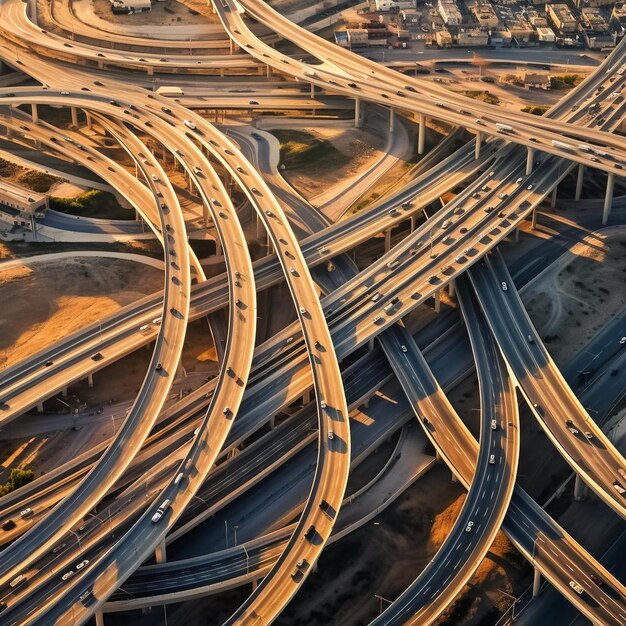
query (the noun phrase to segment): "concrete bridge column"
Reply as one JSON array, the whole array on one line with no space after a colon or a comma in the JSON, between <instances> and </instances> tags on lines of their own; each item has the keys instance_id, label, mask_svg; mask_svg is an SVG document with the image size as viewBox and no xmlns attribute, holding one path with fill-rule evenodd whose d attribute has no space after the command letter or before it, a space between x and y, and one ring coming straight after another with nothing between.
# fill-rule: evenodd
<instances>
[{"instance_id":1,"label":"concrete bridge column","mask_svg":"<svg viewBox=\"0 0 626 626\"><path fill-rule=\"evenodd\" d=\"M527 151L526 174L527 176L531 174L533 170L533 166L534 156L535 151L534 148L528 147Z\"/></svg>"},{"instance_id":2,"label":"concrete bridge column","mask_svg":"<svg viewBox=\"0 0 626 626\"><path fill-rule=\"evenodd\" d=\"M452 470L451 474L451 478L452 482L458 482L458 479L455 473Z\"/></svg>"},{"instance_id":3,"label":"concrete bridge column","mask_svg":"<svg viewBox=\"0 0 626 626\"><path fill-rule=\"evenodd\" d=\"M99 69L104 69L105 65L103 61L100 60L96 62ZM149 67L148 67L147 71L148 75L152 75L153 73L153 68Z\"/></svg>"},{"instance_id":4,"label":"concrete bridge column","mask_svg":"<svg viewBox=\"0 0 626 626\"><path fill-rule=\"evenodd\" d=\"M477 130L476 134L475 145L475 158L477 161L480 157L482 144L482 132Z\"/></svg>"},{"instance_id":5,"label":"concrete bridge column","mask_svg":"<svg viewBox=\"0 0 626 626\"><path fill-rule=\"evenodd\" d=\"M252 583L252 591L254 592L256 589L259 583L259 580L253 580Z\"/></svg>"},{"instance_id":6,"label":"concrete bridge column","mask_svg":"<svg viewBox=\"0 0 626 626\"><path fill-rule=\"evenodd\" d=\"M575 200L580 200L583 186L585 169L585 165L579 163L577 178L575 196Z\"/></svg>"},{"instance_id":7,"label":"concrete bridge column","mask_svg":"<svg viewBox=\"0 0 626 626\"><path fill-rule=\"evenodd\" d=\"M29 11L31 20L36 26L38 23L37 2L37 0L29 0Z\"/></svg>"},{"instance_id":8,"label":"concrete bridge column","mask_svg":"<svg viewBox=\"0 0 626 626\"><path fill-rule=\"evenodd\" d=\"M222 245L219 236L215 236L215 252L216 256L222 256L223 254Z\"/></svg>"},{"instance_id":9,"label":"concrete bridge column","mask_svg":"<svg viewBox=\"0 0 626 626\"><path fill-rule=\"evenodd\" d=\"M203 203L202 208L202 215L203 223L204 227L208 227L209 223L209 216L207 204Z\"/></svg>"},{"instance_id":10,"label":"concrete bridge column","mask_svg":"<svg viewBox=\"0 0 626 626\"><path fill-rule=\"evenodd\" d=\"M386 252L390 251L391 247L391 228L389 228L384 231L384 246L385 252Z\"/></svg>"},{"instance_id":11,"label":"concrete bridge column","mask_svg":"<svg viewBox=\"0 0 626 626\"><path fill-rule=\"evenodd\" d=\"M275 416L276 415L272 416L269 422L269 426L272 431L275 427Z\"/></svg>"},{"instance_id":12,"label":"concrete bridge column","mask_svg":"<svg viewBox=\"0 0 626 626\"><path fill-rule=\"evenodd\" d=\"M104 626L104 620L103 613L100 609L95 614L95 616L96 626Z\"/></svg>"},{"instance_id":13,"label":"concrete bridge column","mask_svg":"<svg viewBox=\"0 0 626 626\"><path fill-rule=\"evenodd\" d=\"M31 113L32 121L33 123L37 123L39 122L38 109L38 105L36 104L32 104L31 107Z\"/></svg>"},{"instance_id":14,"label":"concrete bridge column","mask_svg":"<svg viewBox=\"0 0 626 626\"><path fill-rule=\"evenodd\" d=\"M66 387L62 389L61 394L63 398L67 398L68 396L68 388Z\"/></svg>"},{"instance_id":15,"label":"concrete bridge column","mask_svg":"<svg viewBox=\"0 0 626 626\"><path fill-rule=\"evenodd\" d=\"M537 209L538 208L534 207L532 213L531 223L531 227L534 231L536 229L537 221Z\"/></svg>"},{"instance_id":16,"label":"concrete bridge column","mask_svg":"<svg viewBox=\"0 0 626 626\"><path fill-rule=\"evenodd\" d=\"M606 190L602 222L603 225L607 225L611 213L613 196L614 184L614 174L612 172L608 174Z\"/></svg>"},{"instance_id":17,"label":"concrete bridge column","mask_svg":"<svg viewBox=\"0 0 626 626\"><path fill-rule=\"evenodd\" d=\"M519 242L520 236L520 229L518 228L516 228L514 232L514 242L517 243Z\"/></svg>"},{"instance_id":18,"label":"concrete bridge column","mask_svg":"<svg viewBox=\"0 0 626 626\"><path fill-rule=\"evenodd\" d=\"M355 98L354 120L354 124L355 128L359 128L361 124L360 119L360 115L361 103L360 98Z\"/></svg>"},{"instance_id":19,"label":"concrete bridge column","mask_svg":"<svg viewBox=\"0 0 626 626\"><path fill-rule=\"evenodd\" d=\"M155 558L157 563L167 563L166 552L166 547L165 540L164 537L155 549Z\"/></svg>"},{"instance_id":20,"label":"concrete bridge column","mask_svg":"<svg viewBox=\"0 0 626 626\"><path fill-rule=\"evenodd\" d=\"M368 351L370 352L374 350L374 338L371 338L368 342Z\"/></svg>"},{"instance_id":21,"label":"concrete bridge column","mask_svg":"<svg viewBox=\"0 0 626 626\"><path fill-rule=\"evenodd\" d=\"M415 216L411 216L410 219L410 232L412 232L415 230L416 224L416 220Z\"/></svg>"},{"instance_id":22,"label":"concrete bridge column","mask_svg":"<svg viewBox=\"0 0 626 626\"><path fill-rule=\"evenodd\" d=\"M454 297L455 293L455 281L453 280L451 280L448 284L449 297L451 298Z\"/></svg>"},{"instance_id":23,"label":"concrete bridge column","mask_svg":"<svg viewBox=\"0 0 626 626\"><path fill-rule=\"evenodd\" d=\"M310 97L311 99L315 98L315 84L311 83L310 88Z\"/></svg>"},{"instance_id":24,"label":"concrete bridge column","mask_svg":"<svg viewBox=\"0 0 626 626\"><path fill-rule=\"evenodd\" d=\"M267 79L271 79L272 77L272 66L268 65L266 67L266 77Z\"/></svg>"},{"instance_id":25,"label":"concrete bridge column","mask_svg":"<svg viewBox=\"0 0 626 626\"><path fill-rule=\"evenodd\" d=\"M219 74L221 78L224 78L225 74L225 70L224 68L220 68Z\"/></svg>"},{"instance_id":26,"label":"concrete bridge column","mask_svg":"<svg viewBox=\"0 0 626 626\"><path fill-rule=\"evenodd\" d=\"M92 124L92 116L87 112L85 113L86 117L86 126L87 130L91 131L93 127Z\"/></svg>"},{"instance_id":27,"label":"concrete bridge column","mask_svg":"<svg viewBox=\"0 0 626 626\"><path fill-rule=\"evenodd\" d=\"M557 195L558 191L558 185L555 185L555 186L552 191L550 203L551 210L556 208Z\"/></svg>"},{"instance_id":28,"label":"concrete bridge column","mask_svg":"<svg viewBox=\"0 0 626 626\"><path fill-rule=\"evenodd\" d=\"M72 127L77 128L79 128L78 117L78 112L76 107L72 106L71 109L71 113Z\"/></svg>"},{"instance_id":29,"label":"concrete bridge column","mask_svg":"<svg viewBox=\"0 0 626 626\"><path fill-rule=\"evenodd\" d=\"M586 485L577 473L575 477L574 492L574 501L581 501L585 499L586 493Z\"/></svg>"},{"instance_id":30,"label":"concrete bridge column","mask_svg":"<svg viewBox=\"0 0 626 626\"><path fill-rule=\"evenodd\" d=\"M417 151L419 155L424 154L425 140L425 115L421 112L418 119L419 123L418 132L418 146Z\"/></svg>"},{"instance_id":31,"label":"concrete bridge column","mask_svg":"<svg viewBox=\"0 0 626 626\"><path fill-rule=\"evenodd\" d=\"M541 579L541 574L539 570L535 568L534 570L533 587L533 597L538 597L540 593Z\"/></svg>"},{"instance_id":32,"label":"concrete bridge column","mask_svg":"<svg viewBox=\"0 0 626 626\"><path fill-rule=\"evenodd\" d=\"M389 132L392 133L394 132L395 122L395 110L392 108L390 108L389 113Z\"/></svg>"},{"instance_id":33,"label":"concrete bridge column","mask_svg":"<svg viewBox=\"0 0 626 626\"><path fill-rule=\"evenodd\" d=\"M441 290L438 290L434 295L434 309L436 313L439 313L441 309Z\"/></svg>"},{"instance_id":34,"label":"concrete bridge column","mask_svg":"<svg viewBox=\"0 0 626 626\"><path fill-rule=\"evenodd\" d=\"M87 378L88 382L88 387L91 388L93 387L93 373L89 373Z\"/></svg>"},{"instance_id":35,"label":"concrete bridge column","mask_svg":"<svg viewBox=\"0 0 626 626\"><path fill-rule=\"evenodd\" d=\"M39 402L37 406L37 412L39 413L43 413L44 411L43 402Z\"/></svg>"}]
</instances>

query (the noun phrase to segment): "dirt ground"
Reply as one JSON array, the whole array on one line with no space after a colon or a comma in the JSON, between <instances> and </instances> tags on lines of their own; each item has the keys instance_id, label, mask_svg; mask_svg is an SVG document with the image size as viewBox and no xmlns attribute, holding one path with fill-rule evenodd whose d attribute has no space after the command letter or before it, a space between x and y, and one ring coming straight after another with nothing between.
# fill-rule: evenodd
<instances>
[{"instance_id":1,"label":"dirt ground","mask_svg":"<svg viewBox=\"0 0 626 626\"><path fill-rule=\"evenodd\" d=\"M283 172L285 178L305 199L311 199L342 179L353 175L382 156L386 140L382 133L383 129L371 123L362 129L351 128L341 128L305 127L297 129L311 134L320 139L329 141L341 153L350 159L348 163L338 168L328 168L323 161L309 164L306 168L296 169L289 169Z\"/></svg>"},{"instance_id":2,"label":"dirt ground","mask_svg":"<svg viewBox=\"0 0 626 626\"><path fill-rule=\"evenodd\" d=\"M626 305L626 292L623 287L626 270L626 237L622 236L596 239L590 245L582 244L578 245L552 265L538 284L529 288L524 294L524 302L531 318L557 364L563 363L581 349L595 333Z\"/></svg>"},{"instance_id":3,"label":"dirt ground","mask_svg":"<svg viewBox=\"0 0 626 626\"><path fill-rule=\"evenodd\" d=\"M35 264L29 267L20 267L0 273L0 300L3 304L0 314L0 369L7 367L87 324L112 313L121 307L162 288L162 273L156 269L127 261L112 259L77 259Z\"/></svg>"},{"instance_id":4,"label":"dirt ground","mask_svg":"<svg viewBox=\"0 0 626 626\"><path fill-rule=\"evenodd\" d=\"M151 11L130 15L124 14L116 15L111 12L109 0L93 0L94 12L97 16L110 22L131 25L162 25L182 23L186 25L195 24L218 23L217 16L209 12L207 3L200 0L166 0L162 2L153 2ZM194 14L190 11L198 12Z\"/></svg>"}]
</instances>

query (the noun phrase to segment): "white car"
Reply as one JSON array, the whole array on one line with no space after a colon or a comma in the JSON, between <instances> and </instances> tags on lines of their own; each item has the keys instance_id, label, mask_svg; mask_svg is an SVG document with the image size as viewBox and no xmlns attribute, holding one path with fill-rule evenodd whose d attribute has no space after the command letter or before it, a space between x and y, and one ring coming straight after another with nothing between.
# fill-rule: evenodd
<instances>
[{"instance_id":1,"label":"white car","mask_svg":"<svg viewBox=\"0 0 626 626\"><path fill-rule=\"evenodd\" d=\"M625 336L621 338L619 343L623 345L624 344L626 344L626 336Z\"/></svg>"},{"instance_id":2,"label":"white car","mask_svg":"<svg viewBox=\"0 0 626 626\"><path fill-rule=\"evenodd\" d=\"M465 532L470 532L472 529L473 525L473 521L469 521L465 529Z\"/></svg>"},{"instance_id":3,"label":"white car","mask_svg":"<svg viewBox=\"0 0 626 626\"><path fill-rule=\"evenodd\" d=\"M569 580L569 585L576 593L581 594L583 593L583 589L579 584L572 580L570 582Z\"/></svg>"},{"instance_id":4,"label":"white car","mask_svg":"<svg viewBox=\"0 0 626 626\"><path fill-rule=\"evenodd\" d=\"M504 281L501 282L501 287L503 291L507 291L508 289L507 283Z\"/></svg>"},{"instance_id":5,"label":"white car","mask_svg":"<svg viewBox=\"0 0 626 626\"><path fill-rule=\"evenodd\" d=\"M333 430L329 430L328 433L328 439L332 440L334 438L334 434Z\"/></svg>"},{"instance_id":6,"label":"white car","mask_svg":"<svg viewBox=\"0 0 626 626\"><path fill-rule=\"evenodd\" d=\"M403 353L407 353L408 351L407 347L405 345L401 345L401 349Z\"/></svg>"},{"instance_id":7,"label":"white car","mask_svg":"<svg viewBox=\"0 0 626 626\"><path fill-rule=\"evenodd\" d=\"M75 572L72 570L71 570L62 575L62 579L63 581L67 580L73 576Z\"/></svg>"},{"instance_id":8,"label":"white car","mask_svg":"<svg viewBox=\"0 0 626 626\"><path fill-rule=\"evenodd\" d=\"M495 454L491 454L489 458L489 464L495 464Z\"/></svg>"},{"instance_id":9,"label":"white car","mask_svg":"<svg viewBox=\"0 0 626 626\"><path fill-rule=\"evenodd\" d=\"M195 123L189 120L185 119L183 124L192 130L195 130L196 128L196 127Z\"/></svg>"},{"instance_id":10,"label":"white car","mask_svg":"<svg viewBox=\"0 0 626 626\"><path fill-rule=\"evenodd\" d=\"M77 571L80 570L89 564L89 560L85 559L76 565L76 569Z\"/></svg>"}]
</instances>

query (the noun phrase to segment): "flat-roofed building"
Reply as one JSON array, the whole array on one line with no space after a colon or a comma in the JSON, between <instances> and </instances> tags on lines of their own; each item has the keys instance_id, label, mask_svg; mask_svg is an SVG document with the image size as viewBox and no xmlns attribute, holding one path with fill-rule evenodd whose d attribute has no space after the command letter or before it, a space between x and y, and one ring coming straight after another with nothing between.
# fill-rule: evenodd
<instances>
[{"instance_id":1,"label":"flat-roofed building","mask_svg":"<svg viewBox=\"0 0 626 626\"><path fill-rule=\"evenodd\" d=\"M468 8L481 29L488 30L492 30L498 27L500 21L495 11L490 3L483 0L474 0L467 3Z\"/></svg>"},{"instance_id":2,"label":"flat-roofed building","mask_svg":"<svg viewBox=\"0 0 626 626\"><path fill-rule=\"evenodd\" d=\"M525 72L522 77L524 85L527 89L541 89L545 90L549 89L551 84L550 77L547 73L531 72Z\"/></svg>"},{"instance_id":3,"label":"flat-roofed building","mask_svg":"<svg viewBox=\"0 0 626 626\"><path fill-rule=\"evenodd\" d=\"M0 219L3 223L25 228L31 230L33 221L35 217L42 217L44 212L48 205L48 199L46 195L34 192L24 187L4 181L0 181Z\"/></svg>"},{"instance_id":4,"label":"flat-roofed building","mask_svg":"<svg viewBox=\"0 0 626 626\"><path fill-rule=\"evenodd\" d=\"M462 20L462 16L458 6L454 0L438 0L437 7L440 16L446 26L457 26L461 24Z\"/></svg>"},{"instance_id":5,"label":"flat-roofed building","mask_svg":"<svg viewBox=\"0 0 626 626\"><path fill-rule=\"evenodd\" d=\"M487 46L489 43L489 34L486 32L477 28L475 29L460 29L460 30L457 36L457 44L460 46L470 47L481 46Z\"/></svg>"},{"instance_id":6,"label":"flat-roofed building","mask_svg":"<svg viewBox=\"0 0 626 626\"><path fill-rule=\"evenodd\" d=\"M398 10L408 8L408 9L417 7L415 0L375 0L375 5L376 11L381 12L387 12L391 10Z\"/></svg>"},{"instance_id":7,"label":"flat-roofed building","mask_svg":"<svg viewBox=\"0 0 626 626\"><path fill-rule=\"evenodd\" d=\"M546 10L548 19L560 34L575 33L578 25L578 21L566 4L546 4Z\"/></svg>"}]
</instances>

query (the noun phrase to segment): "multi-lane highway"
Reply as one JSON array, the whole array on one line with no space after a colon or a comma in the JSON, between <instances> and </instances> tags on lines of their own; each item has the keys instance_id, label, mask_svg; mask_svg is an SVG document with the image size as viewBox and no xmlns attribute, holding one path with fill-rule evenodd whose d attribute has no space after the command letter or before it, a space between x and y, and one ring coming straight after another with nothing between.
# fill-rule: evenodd
<instances>
[{"instance_id":1,"label":"multi-lane highway","mask_svg":"<svg viewBox=\"0 0 626 626\"><path fill-rule=\"evenodd\" d=\"M228 623L271 623L284 608L313 569L333 530L343 499L351 463L351 430L347 411L383 382L375 375L351 397L337 363L378 336L387 361L429 437L469 491L462 513L433 561L381 619L385 622L432 621L455 599L480 562L501 525L524 555L580 610L596 623L616 624L626 620L624 588L515 485L519 440L517 406L508 367L560 452L614 511L623 515L622 460L578 403L532 330L520 344L511 328L530 324L504 267L494 268L490 282L477 262L517 228L578 162L620 176L626 156L622 140L611 134L624 118L624 44L545 118L498 110L426 82L408 78L331 45L290 23L264 3L220 1L214 5L229 37L246 55L173 54L172 45L161 55L103 48L47 33L29 21L25 3L8 0L0 9L5 36L0 55L46 85L4 91L2 105L32 105L32 121L21 112L1 118L14 132L82 164L113 184L144 216L164 245L166 289L10 369L0 382L1 416L4 423L87 374L157 337L148 373L129 415L114 439L51 477L42 493L31 493L39 508L29 531L23 523L6 539L14 541L2 552L0 583L20 580L10 595L6 618L48 624L87 620L156 549L157 560L165 559L165 536L179 519L187 531L207 517L207 510L189 516L217 459L244 442L311 387L317 398L293 424L317 423L317 438L289 424L249 447L264 451L259 460L236 463L237 473L221 485L246 493L267 467L284 472L284 445L303 446L293 456L313 459L298 492L258 517L258 525L300 514L299 523L285 529L278 544L260 543L254 566L265 577ZM422 140L425 115L476 131L477 140L420 174L413 183L372 209L334 225L290 197L289 190L245 157L237 144L177 99L166 99L129 84L124 73L109 66L151 73L163 69L190 74L261 69L263 65L341 96L354 99L356 117L363 100L418 116ZM472 279L490 325L489 329L461 278L460 296L481 386L481 451L453 409L400 320L472 266ZM145 133L180 161L212 222L224 253L226 272L208 281L188 246L181 206L167 174L140 138ZM229 306L226 328L216 320L213 335L220 338L221 374L170 409L162 410L180 357L187 321ZM59 130L38 120L37 105L69 106L90 112L135 162L143 184L72 131L65 140ZM282 281L289 287L298 320L255 349L256 291ZM218 174L224 172L241 189L267 231L276 255L252 264L238 217ZM359 272L342 253L409 219L412 227L405 240ZM108 529L93 521L84 544L63 542L69 532L85 531L83 519L116 484L125 486L130 499L115 505ZM245 12L322 61L317 65L290 58L263 42L247 27ZM446 191L461 189L455 199L415 228L417 215ZM296 95L251 102L246 108L298 107ZM136 479L148 461L155 469L145 503L134 497L142 491ZM385 429L355 440L360 460ZM19 494L9 500L5 519L16 517L23 503ZM227 108L230 97L206 95L207 107ZM224 561L220 571L236 574L243 561ZM321 301L309 267L326 265L315 274L324 295ZM530 384L540 355L541 384ZM602 108L602 122L587 112L591 104ZM299 243L290 222L300 225L304 238ZM102 75L95 81L87 67L98 67ZM510 301L499 301L510 281ZM398 410L396 427L406 419L406 411ZM59 547L59 557L48 559L51 548ZM103 359L93 359L95 344ZM161 430L147 438L155 423Z\"/></svg>"}]
</instances>

